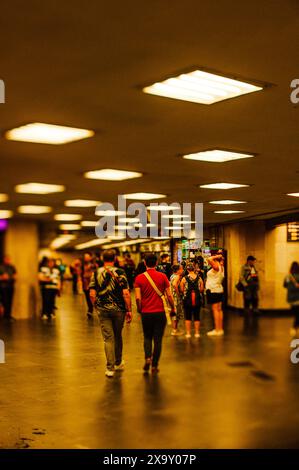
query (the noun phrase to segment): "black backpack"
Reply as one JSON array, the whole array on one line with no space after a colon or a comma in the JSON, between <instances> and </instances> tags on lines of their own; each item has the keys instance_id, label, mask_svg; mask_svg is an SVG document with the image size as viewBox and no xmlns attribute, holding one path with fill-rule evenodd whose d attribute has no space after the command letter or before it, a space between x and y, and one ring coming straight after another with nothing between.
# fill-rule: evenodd
<instances>
[{"instance_id":1,"label":"black backpack","mask_svg":"<svg viewBox=\"0 0 299 470\"><path fill-rule=\"evenodd\" d=\"M188 307L199 307L201 304L201 295L199 287L199 283L200 277L199 275L194 279L188 276L186 276L187 288L185 288L184 298L183 296L184 305Z\"/></svg>"}]
</instances>

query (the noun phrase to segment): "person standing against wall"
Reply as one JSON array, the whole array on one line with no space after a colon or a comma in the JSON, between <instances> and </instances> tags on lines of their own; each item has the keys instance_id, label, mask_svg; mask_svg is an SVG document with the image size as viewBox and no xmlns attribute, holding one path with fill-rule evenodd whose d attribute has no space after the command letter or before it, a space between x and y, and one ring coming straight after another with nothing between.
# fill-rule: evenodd
<instances>
[{"instance_id":1,"label":"person standing against wall","mask_svg":"<svg viewBox=\"0 0 299 470\"><path fill-rule=\"evenodd\" d=\"M259 281L258 272L255 265L256 258L250 254L247 258L246 264L242 266L240 274L240 282L243 286L243 291L244 311L245 315L250 315L251 311L254 314L258 314L258 309L259 299L258 295L259 287Z\"/></svg>"},{"instance_id":2,"label":"person standing against wall","mask_svg":"<svg viewBox=\"0 0 299 470\"><path fill-rule=\"evenodd\" d=\"M207 272L206 281L206 285L207 303L211 305L214 321L214 329L207 333L208 336L224 336L223 323L223 313L222 304L224 296L223 279L224 281L224 259L222 254L218 254L208 258L208 263L212 268Z\"/></svg>"},{"instance_id":3,"label":"person standing against wall","mask_svg":"<svg viewBox=\"0 0 299 470\"><path fill-rule=\"evenodd\" d=\"M3 314L5 319L9 321L13 321L14 319L12 316L12 310L14 294L15 285L17 273L15 266L11 262L9 255L5 255L2 262L0 266L0 297L3 308Z\"/></svg>"},{"instance_id":4,"label":"person standing against wall","mask_svg":"<svg viewBox=\"0 0 299 470\"><path fill-rule=\"evenodd\" d=\"M284 281L284 287L287 288L287 301L290 305L291 311L294 317L294 321L293 326L290 331L291 336L295 337L299 335L299 262L293 262L291 266L289 274L286 277Z\"/></svg>"}]
</instances>

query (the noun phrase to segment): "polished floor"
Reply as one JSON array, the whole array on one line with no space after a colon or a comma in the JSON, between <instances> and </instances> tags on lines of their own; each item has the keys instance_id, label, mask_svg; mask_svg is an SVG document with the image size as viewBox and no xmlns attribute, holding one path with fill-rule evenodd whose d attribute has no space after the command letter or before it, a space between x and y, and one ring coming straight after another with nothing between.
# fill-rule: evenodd
<instances>
[{"instance_id":1,"label":"polished floor","mask_svg":"<svg viewBox=\"0 0 299 470\"><path fill-rule=\"evenodd\" d=\"M243 319L234 313L227 314L226 329L228 334L223 338L202 338L198 340L171 337L168 329L165 339L160 376L146 378L142 373L143 360L141 326L137 314L132 325L124 328L126 370L111 380L104 377L105 363L101 336L97 319L89 323L85 319L84 297L65 294L58 302L57 318L50 323L38 321L21 321L8 325L0 324L0 337L6 342L6 364L0 364L1 385L0 390L0 448L243 448L276 448L299 447L299 408L298 404L299 382L299 365L293 365L290 360L290 318L261 318L255 324L245 325ZM210 317L206 311L205 316L207 323Z\"/></svg>"}]
</instances>

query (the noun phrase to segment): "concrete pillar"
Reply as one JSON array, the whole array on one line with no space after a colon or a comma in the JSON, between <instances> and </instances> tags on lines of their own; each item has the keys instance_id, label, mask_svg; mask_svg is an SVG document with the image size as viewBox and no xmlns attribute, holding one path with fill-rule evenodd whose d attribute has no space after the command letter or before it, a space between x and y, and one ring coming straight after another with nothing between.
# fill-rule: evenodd
<instances>
[{"instance_id":1,"label":"concrete pillar","mask_svg":"<svg viewBox=\"0 0 299 470\"><path fill-rule=\"evenodd\" d=\"M17 280L15 288L15 294L13 308L13 316L17 319L25 319L35 316L37 312L38 302L38 282L37 277L38 263L39 236L37 223L29 221L25 221L11 220L5 236L4 247L4 253L10 256L17 270Z\"/></svg>"}]
</instances>

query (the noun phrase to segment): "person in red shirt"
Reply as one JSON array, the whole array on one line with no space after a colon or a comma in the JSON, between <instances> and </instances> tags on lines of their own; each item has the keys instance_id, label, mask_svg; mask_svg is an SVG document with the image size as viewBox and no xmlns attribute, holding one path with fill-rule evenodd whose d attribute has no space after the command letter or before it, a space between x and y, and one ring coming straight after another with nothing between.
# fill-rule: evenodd
<instances>
[{"instance_id":1,"label":"person in red shirt","mask_svg":"<svg viewBox=\"0 0 299 470\"><path fill-rule=\"evenodd\" d=\"M157 256L154 254L148 254L145 259L146 272L138 275L135 280L135 293L138 312L141 313L144 338L144 344L145 360L144 371L148 372L151 366L153 375L158 372L158 363L160 358L162 347L162 341L166 323L166 316L163 303L161 296L155 291L157 290L166 297L173 311L174 311L174 303L170 288L170 284L166 275L156 270L157 262ZM157 289L154 288L147 276L151 278Z\"/></svg>"}]
</instances>

